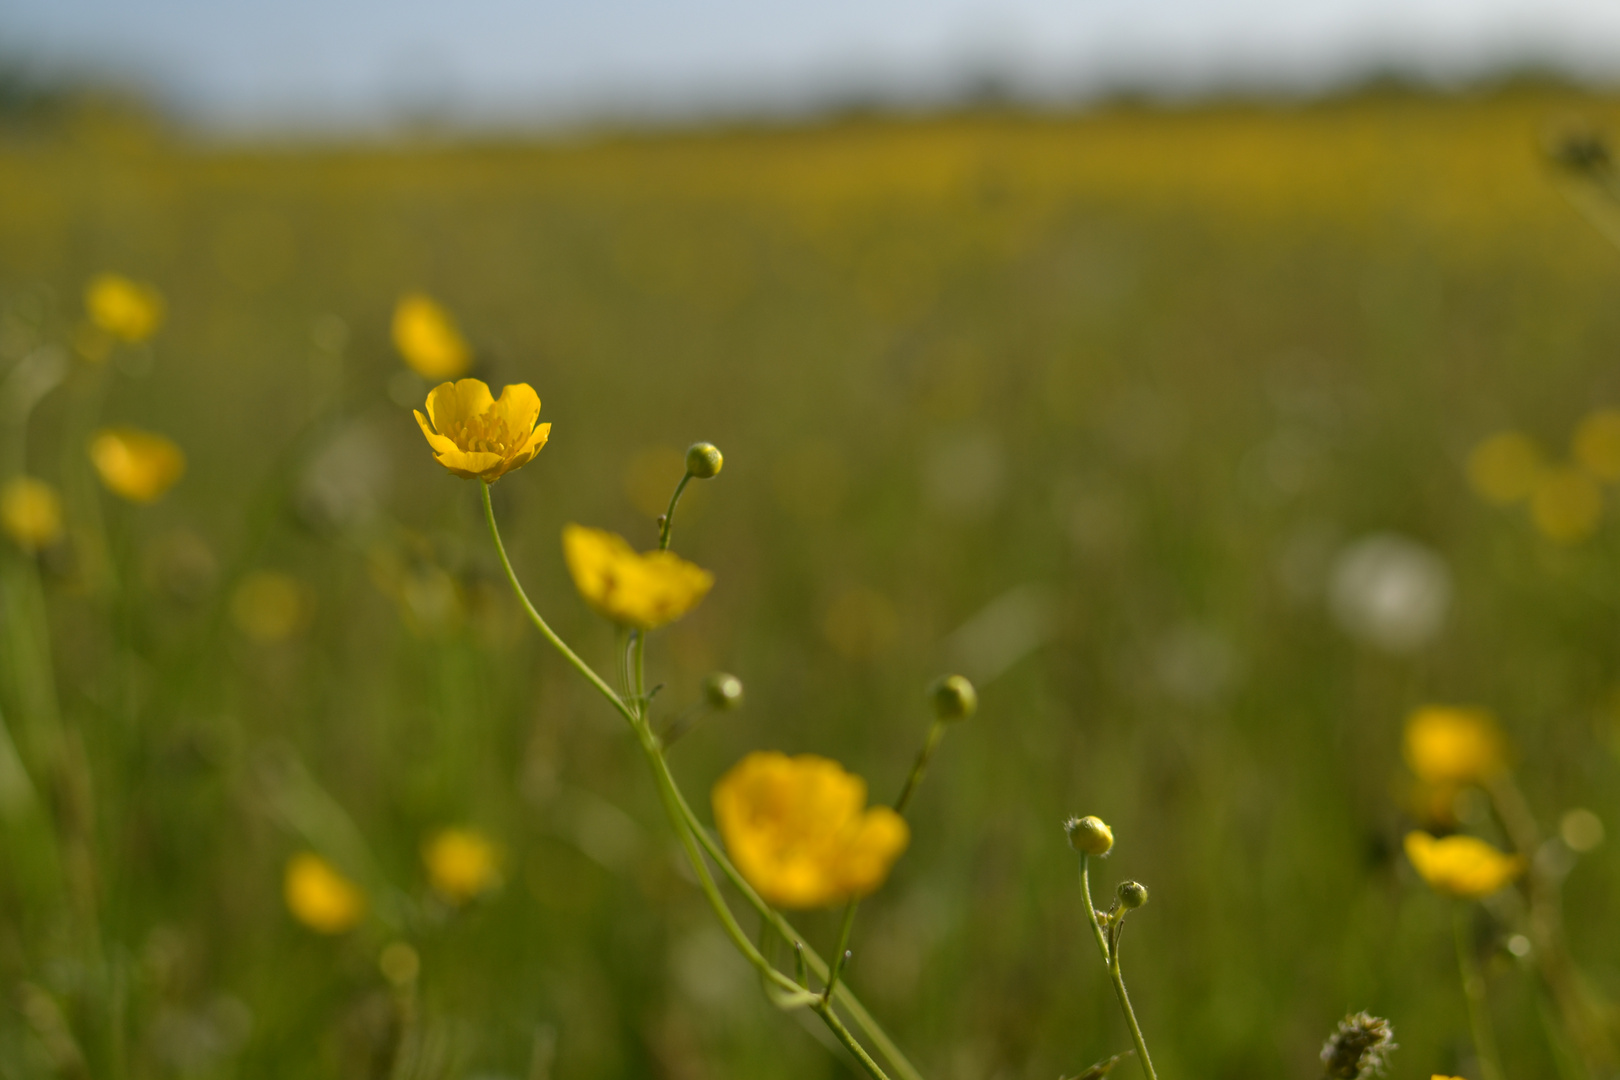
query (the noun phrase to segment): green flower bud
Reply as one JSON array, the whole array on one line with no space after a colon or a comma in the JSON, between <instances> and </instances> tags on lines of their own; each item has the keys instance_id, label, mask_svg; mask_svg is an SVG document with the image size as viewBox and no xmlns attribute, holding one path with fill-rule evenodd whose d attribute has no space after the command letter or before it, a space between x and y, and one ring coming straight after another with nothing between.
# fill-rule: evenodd
<instances>
[{"instance_id":1,"label":"green flower bud","mask_svg":"<svg viewBox=\"0 0 1620 1080\"><path fill-rule=\"evenodd\" d=\"M975 689L969 680L959 675L950 675L937 680L930 688L929 692L936 717L943 721L960 721L971 717L977 710L977 697Z\"/></svg>"},{"instance_id":2,"label":"green flower bud","mask_svg":"<svg viewBox=\"0 0 1620 1080\"><path fill-rule=\"evenodd\" d=\"M1095 815L1071 819L1064 826L1071 846L1077 851L1090 856L1106 856L1112 848L1114 840L1111 828Z\"/></svg>"},{"instance_id":3,"label":"green flower bud","mask_svg":"<svg viewBox=\"0 0 1620 1080\"><path fill-rule=\"evenodd\" d=\"M708 676L703 682L703 694L708 706L717 711L728 711L740 707L744 696L744 687L740 680L734 676L723 672L717 672Z\"/></svg>"},{"instance_id":4,"label":"green flower bud","mask_svg":"<svg viewBox=\"0 0 1620 1080\"><path fill-rule=\"evenodd\" d=\"M686 468L688 473L695 478L704 479L712 478L720 473L723 466L723 456L716 446L707 442L698 442L689 447L686 456Z\"/></svg>"},{"instance_id":5,"label":"green flower bud","mask_svg":"<svg viewBox=\"0 0 1620 1080\"><path fill-rule=\"evenodd\" d=\"M1148 889L1143 885L1134 881L1124 881L1117 887L1116 894L1119 905L1122 909L1131 910L1141 907L1148 901Z\"/></svg>"}]
</instances>

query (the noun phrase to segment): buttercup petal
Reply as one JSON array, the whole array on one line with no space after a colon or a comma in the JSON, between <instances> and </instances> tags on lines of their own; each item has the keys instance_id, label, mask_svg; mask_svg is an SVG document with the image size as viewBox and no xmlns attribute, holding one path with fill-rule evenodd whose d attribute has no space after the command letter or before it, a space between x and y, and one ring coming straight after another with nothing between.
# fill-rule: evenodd
<instances>
[{"instance_id":1,"label":"buttercup petal","mask_svg":"<svg viewBox=\"0 0 1620 1080\"><path fill-rule=\"evenodd\" d=\"M464 421L482 413L492 405L494 400L486 383L474 378L440 384L429 395L427 401L427 412L435 428L442 432L450 425L459 420Z\"/></svg>"},{"instance_id":2,"label":"buttercup petal","mask_svg":"<svg viewBox=\"0 0 1620 1080\"><path fill-rule=\"evenodd\" d=\"M424 435L437 455L461 452L452 439L433 431L427 419L420 410L412 410L414 415Z\"/></svg>"},{"instance_id":3,"label":"buttercup petal","mask_svg":"<svg viewBox=\"0 0 1620 1080\"><path fill-rule=\"evenodd\" d=\"M492 472L497 476L504 461L500 455L489 452L468 452L453 448L449 451L437 453L435 457L442 465L463 478L483 477L493 479Z\"/></svg>"},{"instance_id":4,"label":"buttercup petal","mask_svg":"<svg viewBox=\"0 0 1620 1080\"><path fill-rule=\"evenodd\" d=\"M515 434L531 432L542 408L540 398L529 384L520 383L507 385L493 405L494 412L504 420L508 430Z\"/></svg>"}]
</instances>

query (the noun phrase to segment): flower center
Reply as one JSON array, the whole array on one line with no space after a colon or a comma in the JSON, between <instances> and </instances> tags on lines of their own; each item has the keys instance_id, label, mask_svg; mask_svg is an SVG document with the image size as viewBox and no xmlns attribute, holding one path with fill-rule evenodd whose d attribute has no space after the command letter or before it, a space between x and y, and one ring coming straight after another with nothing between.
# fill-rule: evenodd
<instances>
[{"instance_id":1,"label":"flower center","mask_svg":"<svg viewBox=\"0 0 1620 1080\"><path fill-rule=\"evenodd\" d=\"M491 452L506 458L516 450L520 441L519 436L508 428L505 419L491 411L480 415L452 422L444 432L461 450L469 452Z\"/></svg>"}]
</instances>

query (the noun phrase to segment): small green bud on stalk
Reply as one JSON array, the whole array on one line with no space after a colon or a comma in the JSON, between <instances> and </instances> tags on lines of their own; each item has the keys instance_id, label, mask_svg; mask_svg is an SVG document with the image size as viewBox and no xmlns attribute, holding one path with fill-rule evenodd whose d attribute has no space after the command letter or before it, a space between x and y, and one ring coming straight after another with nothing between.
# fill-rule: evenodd
<instances>
[{"instance_id":1,"label":"small green bud on stalk","mask_svg":"<svg viewBox=\"0 0 1620 1080\"><path fill-rule=\"evenodd\" d=\"M1105 856L1111 851L1114 841L1111 828L1099 818L1094 815L1070 819L1064 826L1071 846L1080 853L1092 856Z\"/></svg>"},{"instance_id":2,"label":"small green bud on stalk","mask_svg":"<svg viewBox=\"0 0 1620 1080\"><path fill-rule=\"evenodd\" d=\"M936 717L942 721L960 721L970 718L977 710L977 694L971 682L961 675L950 675L940 679L933 684L929 691Z\"/></svg>"},{"instance_id":3,"label":"small green bud on stalk","mask_svg":"<svg viewBox=\"0 0 1620 1080\"><path fill-rule=\"evenodd\" d=\"M744 697L744 688L742 682L735 676L721 672L710 674L705 680L703 686L703 695L707 704L716 711L729 711L740 706Z\"/></svg>"},{"instance_id":4,"label":"small green bud on stalk","mask_svg":"<svg viewBox=\"0 0 1620 1080\"><path fill-rule=\"evenodd\" d=\"M686 470L692 476L699 479L713 478L721 472L723 465L723 455L713 443L700 442L692 445L688 450L686 456Z\"/></svg>"},{"instance_id":5,"label":"small green bud on stalk","mask_svg":"<svg viewBox=\"0 0 1620 1080\"><path fill-rule=\"evenodd\" d=\"M1148 889L1143 885L1134 881L1124 881L1117 887L1116 896L1120 907L1125 910L1132 910L1142 907L1148 900Z\"/></svg>"}]
</instances>

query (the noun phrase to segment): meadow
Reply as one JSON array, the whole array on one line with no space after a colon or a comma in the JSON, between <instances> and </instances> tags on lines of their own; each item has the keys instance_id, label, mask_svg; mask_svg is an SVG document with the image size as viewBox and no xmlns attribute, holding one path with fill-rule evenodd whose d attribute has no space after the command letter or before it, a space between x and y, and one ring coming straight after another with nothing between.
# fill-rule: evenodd
<instances>
[{"instance_id":1,"label":"meadow","mask_svg":"<svg viewBox=\"0 0 1620 1080\"><path fill-rule=\"evenodd\" d=\"M568 522L611 529L648 548L690 442L719 445L726 467L685 496L674 548L716 576L712 594L647 650L657 709L676 716L717 669L742 679L745 704L693 726L669 760L702 817L715 779L756 748L835 757L890 801L932 719L924 688L950 670L975 680L979 714L951 729L909 811L913 841L855 926L848 980L930 1079L1066 1076L1131 1046L1087 927L1063 820L1098 813L1117 837L1099 887L1130 876L1152 891L1125 938L1124 969L1159 1073L1168 1078L1320 1077L1322 1041L1344 1013L1364 1008L1394 1023L1393 1077L1480 1076L1453 949L1452 908L1412 871L1401 838L1439 816L1506 843L1477 800L1426 812L1402 757L1403 724L1423 704L1476 704L1496 713L1563 888L1564 929L1611 1039L1620 1035L1620 857L1620 714L1620 506L1612 489L1577 523L1486 493L1475 448L1511 429L1562 463L1584 418L1620 403L1620 256L1543 151L1565 129L1620 122L1620 98L1531 84L1447 95L1374 88L1330 100L828 118L798 125L575 133L543 140L425 134L376 144L203 141L126 112L86 107L46 126L0 128L0 462L61 489L68 538L35 555L4 541L0 713L16 752L0 755L0 1077L820 1077L852 1074L818 1026L772 1007L693 887L633 739L523 620L488 540L475 487L436 466L411 415L432 386L403 363L389 333L399 297L421 291L453 313L487 383L531 383L553 428L543 453L490 489L514 565L544 616L600 671L614 670L614 634L574 592L558 540ZM1470 918L1508 1075L1612 1078L1576 1058L1515 939L1512 890ZM186 473L161 500L133 505L100 489L84 444L105 423L162 431L185 451ZM342 933L318 933L287 910L283 874L306 849L366 871L372 916ZM111 271L157 287L167 316L146 341L113 345L86 328L85 284ZM499 884L457 899L430 884L423 844L444 827L473 828L498 850ZM836 911L795 918L824 953L837 935ZM66 754L79 788L41 785L41 762Z\"/></svg>"}]
</instances>

